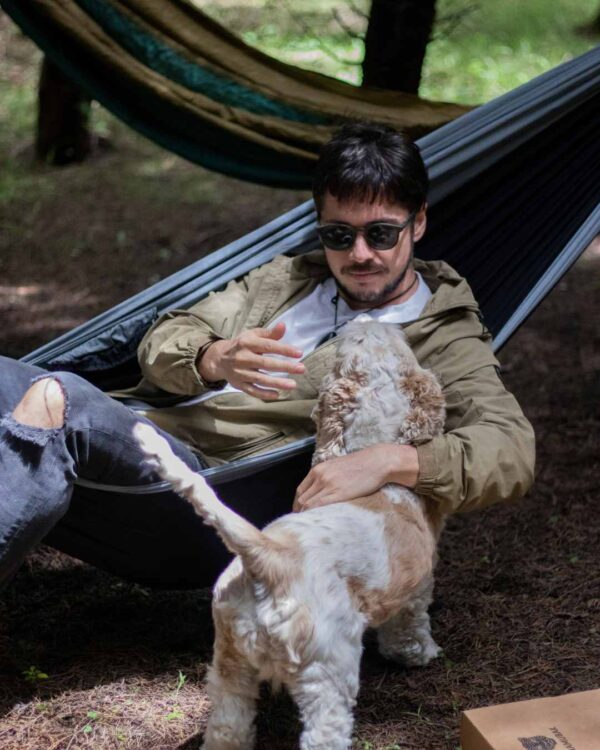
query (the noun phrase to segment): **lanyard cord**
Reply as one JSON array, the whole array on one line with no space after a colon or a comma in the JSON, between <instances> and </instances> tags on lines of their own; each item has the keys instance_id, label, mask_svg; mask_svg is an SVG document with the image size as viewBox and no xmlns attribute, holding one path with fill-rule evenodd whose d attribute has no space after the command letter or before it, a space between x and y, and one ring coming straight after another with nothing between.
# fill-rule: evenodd
<instances>
[{"instance_id":1,"label":"lanyard cord","mask_svg":"<svg viewBox=\"0 0 600 750\"><path fill-rule=\"evenodd\" d=\"M331 303L335 306L334 313L334 326L332 330L319 340L317 347L336 337L338 330L354 318L338 323L339 305L340 294L339 289L331 299ZM418 275L415 272L415 278L408 288L404 290L397 295L386 301L386 304L395 300L405 295L415 286L419 279ZM381 303L365 310L357 310L355 317L359 314L367 314L374 310L381 308L384 303Z\"/></svg>"}]
</instances>

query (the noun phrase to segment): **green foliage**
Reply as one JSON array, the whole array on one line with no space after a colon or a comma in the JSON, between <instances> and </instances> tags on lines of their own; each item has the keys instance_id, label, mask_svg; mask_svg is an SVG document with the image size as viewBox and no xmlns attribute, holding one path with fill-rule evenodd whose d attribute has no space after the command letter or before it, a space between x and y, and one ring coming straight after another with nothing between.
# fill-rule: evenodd
<instances>
[{"instance_id":1,"label":"green foliage","mask_svg":"<svg viewBox=\"0 0 600 750\"><path fill-rule=\"evenodd\" d=\"M449 37L436 38L428 47L421 90L421 95L429 98L475 104L487 101L508 91L590 48L594 44L575 33L576 27L593 15L596 0L558 0L550 5L544 0L504 0L500 3L489 0L482 0Z\"/></svg>"},{"instance_id":2,"label":"green foliage","mask_svg":"<svg viewBox=\"0 0 600 750\"><path fill-rule=\"evenodd\" d=\"M168 713L165 717L167 721L171 721L180 719L184 717L184 715L182 711L181 711L179 707L174 707L171 712Z\"/></svg>"},{"instance_id":3,"label":"green foliage","mask_svg":"<svg viewBox=\"0 0 600 750\"><path fill-rule=\"evenodd\" d=\"M175 721L184 718L184 714L179 705L174 705L169 713L165 717L166 721ZM187 676L179 669L176 682L174 688L174 694L176 699L180 691L184 686L187 681Z\"/></svg>"},{"instance_id":4,"label":"green foliage","mask_svg":"<svg viewBox=\"0 0 600 750\"><path fill-rule=\"evenodd\" d=\"M89 721L82 727L81 731L86 735L92 734L93 730L93 724L99 717L99 713L94 710L90 710L86 712L86 717Z\"/></svg>"},{"instance_id":5,"label":"green foliage","mask_svg":"<svg viewBox=\"0 0 600 750\"><path fill-rule=\"evenodd\" d=\"M42 671L40 671L37 667L33 665L22 671L22 674L25 680L31 684L38 684L43 681L49 679L49 675Z\"/></svg>"},{"instance_id":6,"label":"green foliage","mask_svg":"<svg viewBox=\"0 0 600 750\"><path fill-rule=\"evenodd\" d=\"M427 98L473 104L484 102L514 88L558 64L591 48L595 41L577 36L575 29L595 15L598 0L526 0L438 0L436 27L426 55L420 95ZM237 0L196 0L204 11L243 37L246 42L283 61L358 84L361 78L360 62L363 56L363 41L370 1L365 0Z\"/></svg>"},{"instance_id":7,"label":"green foliage","mask_svg":"<svg viewBox=\"0 0 600 750\"><path fill-rule=\"evenodd\" d=\"M187 679L186 675L180 670L178 672L178 676L175 688L175 694L176 696L186 683Z\"/></svg>"}]
</instances>

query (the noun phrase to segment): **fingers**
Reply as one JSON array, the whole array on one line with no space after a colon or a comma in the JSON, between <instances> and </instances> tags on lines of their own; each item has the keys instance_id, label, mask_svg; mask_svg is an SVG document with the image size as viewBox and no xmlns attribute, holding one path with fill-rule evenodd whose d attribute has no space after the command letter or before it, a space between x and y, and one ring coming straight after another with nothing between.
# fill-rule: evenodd
<instances>
[{"instance_id":1,"label":"fingers","mask_svg":"<svg viewBox=\"0 0 600 750\"><path fill-rule=\"evenodd\" d=\"M317 476L312 469L302 482L301 482L296 491L294 505L297 506L298 510L307 510L310 506L310 502L319 491L320 484L317 480Z\"/></svg>"},{"instance_id":2,"label":"fingers","mask_svg":"<svg viewBox=\"0 0 600 750\"><path fill-rule=\"evenodd\" d=\"M327 493L324 491L315 492L311 497L302 496L295 499L294 504L295 509L300 512L309 510L335 503L341 502L345 499L334 493Z\"/></svg>"},{"instance_id":3,"label":"fingers","mask_svg":"<svg viewBox=\"0 0 600 750\"><path fill-rule=\"evenodd\" d=\"M238 354L236 359L239 369L244 367L254 371L259 370L264 370L276 372L287 372L291 374L302 374L305 369L304 363L291 361L287 359L277 359L265 357L248 350Z\"/></svg>"},{"instance_id":4,"label":"fingers","mask_svg":"<svg viewBox=\"0 0 600 750\"><path fill-rule=\"evenodd\" d=\"M287 344L281 343L280 340L285 333L285 323L278 323L272 329L259 328L253 329L247 332L248 342L253 350L262 354L269 353L294 358L299 358L303 355L302 351Z\"/></svg>"},{"instance_id":5,"label":"fingers","mask_svg":"<svg viewBox=\"0 0 600 750\"><path fill-rule=\"evenodd\" d=\"M266 357L260 357L257 362L257 366L261 369L278 372L287 372L293 374L300 374L304 372L305 368L304 364L300 362L292 362L280 359L273 359Z\"/></svg>"},{"instance_id":6,"label":"fingers","mask_svg":"<svg viewBox=\"0 0 600 750\"><path fill-rule=\"evenodd\" d=\"M298 511L307 510L334 503L346 501L358 496L354 490L355 482L350 481L348 486L348 470L345 457L337 457L316 465L309 472L302 482L298 486L295 497L294 506Z\"/></svg>"},{"instance_id":7,"label":"fingers","mask_svg":"<svg viewBox=\"0 0 600 750\"><path fill-rule=\"evenodd\" d=\"M281 339L285 334L286 328L285 323L279 321L276 325L269 329L263 329L266 330L266 336L275 340Z\"/></svg>"},{"instance_id":8,"label":"fingers","mask_svg":"<svg viewBox=\"0 0 600 750\"><path fill-rule=\"evenodd\" d=\"M293 390L297 385L295 381L286 377L276 377L254 370L240 370L237 374L237 379L243 384L256 385L267 388L286 390Z\"/></svg>"},{"instance_id":9,"label":"fingers","mask_svg":"<svg viewBox=\"0 0 600 750\"><path fill-rule=\"evenodd\" d=\"M294 347L270 340L265 335L267 329L254 329L240 335L234 344L234 358L237 369L244 367L267 370L278 372L300 373L304 372L304 363L289 361L289 358L296 359L301 358L304 353ZM261 356L265 354L276 354L287 359L272 358Z\"/></svg>"},{"instance_id":10,"label":"fingers","mask_svg":"<svg viewBox=\"0 0 600 750\"><path fill-rule=\"evenodd\" d=\"M302 495L313 485L314 485L317 479L317 472L314 466L308 473L298 486L296 492L296 496L298 497Z\"/></svg>"},{"instance_id":11,"label":"fingers","mask_svg":"<svg viewBox=\"0 0 600 750\"><path fill-rule=\"evenodd\" d=\"M278 359L265 357L251 349L247 344L242 345L238 345L234 355L231 359L235 370L240 374L244 369L253 371L266 370L276 372L287 372L291 374L302 374L305 369L304 363L292 361L288 359Z\"/></svg>"},{"instance_id":12,"label":"fingers","mask_svg":"<svg viewBox=\"0 0 600 750\"><path fill-rule=\"evenodd\" d=\"M256 337L255 341L250 344L250 348L254 351L260 354L276 354L281 356L297 359L303 356L303 352L296 348L278 341L272 341L267 338L260 337Z\"/></svg>"},{"instance_id":13,"label":"fingers","mask_svg":"<svg viewBox=\"0 0 600 750\"><path fill-rule=\"evenodd\" d=\"M293 390L297 385L293 379L269 374L276 373L302 374L305 368L303 363L295 361L304 355L301 351L280 341L286 330L282 322L270 328L257 328L241 333L237 338L232 340L221 358L220 364L226 380L233 386L252 396L265 400L274 400L278 398L280 390L286 391ZM265 354L275 354L285 359L263 356Z\"/></svg>"},{"instance_id":14,"label":"fingers","mask_svg":"<svg viewBox=\"0 0 600 750\"><path fill-rule=\"evenodd\" d=\"M278 399L279 395L279 391L261 388L251 384L245 383L238 386L243 392L262 400L274 401Z\"/></svg>"},{"instance_id":15,"label":"fingers","mask_svg":"<svg viewBox=\"0 0 600 750\"><path fill-rule=\"evenodd\" d=\"M293 390L297 385L294 380L286 377L275 377L261 372L253 373L253 377L249 378L253 384L268 388L287 390Z\"/></svg>"}]
</instances>

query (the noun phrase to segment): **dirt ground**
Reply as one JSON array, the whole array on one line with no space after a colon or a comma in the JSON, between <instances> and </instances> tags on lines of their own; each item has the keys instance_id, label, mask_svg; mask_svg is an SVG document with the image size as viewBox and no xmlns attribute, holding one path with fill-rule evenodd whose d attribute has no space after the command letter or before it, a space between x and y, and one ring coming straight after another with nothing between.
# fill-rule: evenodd
<instances>
[{"instance_id":1,"label":"dirt ground","mask_svg":"<svg viewBox=\"0 0 600 750\"><path fill-rule=\"evenodd\" d=\"M600 552L598 478L600 474L600 248L590 248L501 352L504 382L519 398L538 435L538 457L536 486L521 503L452 518L442 540L432 616L435 637L445 654L424 669L405 669L382 660L367 637L356 718L355 747L364 750L457 750L459 713L466 708L600 687ZM130 584L43 547L33 554L0 599L0 747L4 750L197 750L208 708L203 684L212 641L209 592L158 592ZM110 136L114 146L81 167L58 170L30 166L27 136L11 152L23 188L4 204L0 234L0 353L18 356L303 200L305 195L244 184L194 168L139 139L131 139L116 127ZM297 748L298 723L294 707L285 696L263 694L257 739L260 750Z\"/></svg>"}]
</instances>

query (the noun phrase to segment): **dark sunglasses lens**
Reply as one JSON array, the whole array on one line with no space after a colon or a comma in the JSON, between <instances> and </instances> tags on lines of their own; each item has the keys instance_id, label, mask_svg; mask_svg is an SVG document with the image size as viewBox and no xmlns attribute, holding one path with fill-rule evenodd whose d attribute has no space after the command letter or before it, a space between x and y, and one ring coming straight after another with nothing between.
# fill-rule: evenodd
<instances>
[{"instance_id":1,"label":"dark sunglasses lens","mask_svg":"<svg viewBox=\"0 0 600 750\"><path fill-rule=\"evenodd\" d=\"M318 228L318 233L321 241L326 248L334 250L347 250L353 245L356 234L353 228L349 226L339 225L331 225Z\"/></svg>"},{"instance_id":2,"label":"dark sunglasses lens","mask_svg":"<svg viewBox=\"0 0 600 750\"><path fill-rule=\"evenodd\" d=\"M368 226L365 233L366 240L369 246L377 250L383 250L390 249L395 246L398 241L399 234L401 230L393 225L382 223L375 223Z\"/></svg>"}]
</instances>

